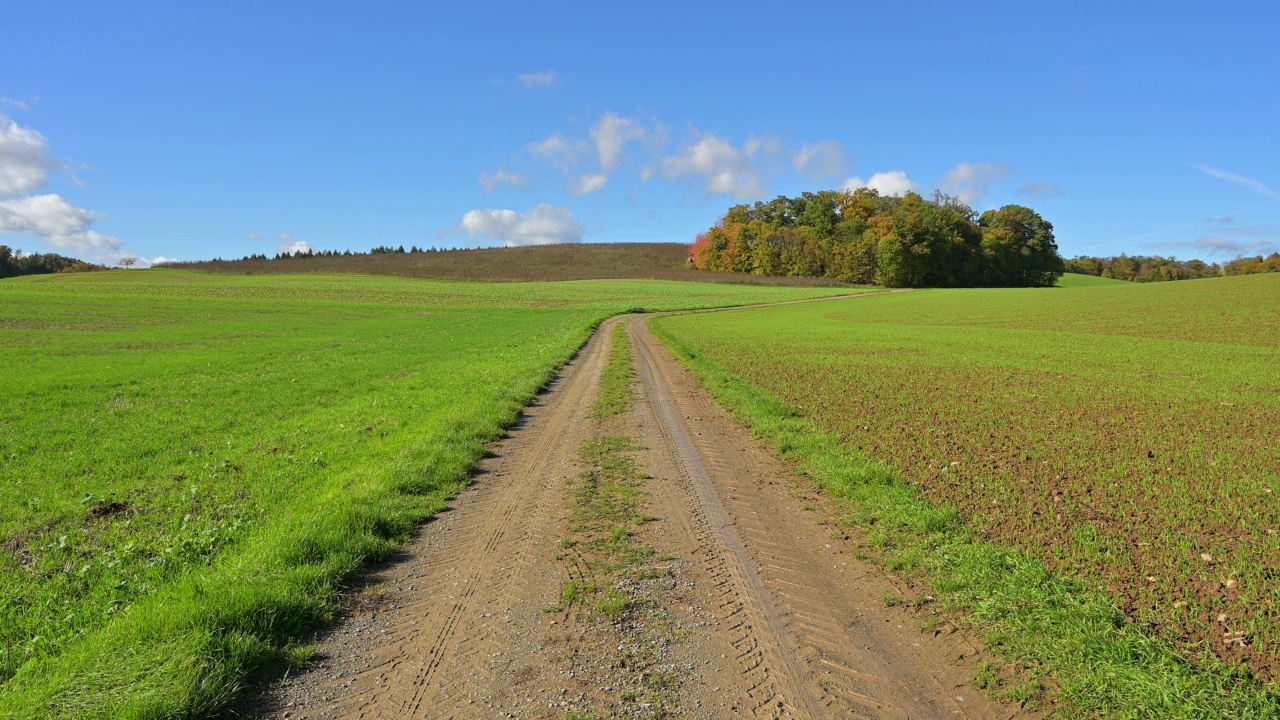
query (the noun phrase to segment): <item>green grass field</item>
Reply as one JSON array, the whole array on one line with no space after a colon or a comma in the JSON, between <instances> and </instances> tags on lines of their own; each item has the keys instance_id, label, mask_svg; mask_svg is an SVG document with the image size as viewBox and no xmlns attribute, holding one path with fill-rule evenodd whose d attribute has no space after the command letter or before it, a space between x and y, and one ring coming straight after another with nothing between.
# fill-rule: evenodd
<instances>
[{"instance_id":1,"label":"green grass field","mask_svg":"<svg viewBox=\"0 0 1280 720\"><path fill-rule=\"evenodd\" d=\"M1069 276L1061 289L924 291L831 302L656 319L654 328L702 374L717 396L833 492L850 500L850 517L865 526L889 565L922 576L931 595L962 609L1021 672L1004 691L1031 694L1042 675L1068 708L1111 716L1252 717L1277 714L1276 695L1263 689L1280 673L1280 331L1280 275L1253 276L1142 285Z\"/></svg>"},{"instance_id":2,"label":"green grass field","mask_svg":"<svg viewBox=\"0 0 1280 720\"><path fill-rule=\"evenodd\" d=\"M1064 288L1075 288L1092 287L1109 285L1124 284L1126 281L1081 274L1069 273L1062 276L1057 284L1057 287Z\"/></svg>"},{"instance_id":3,"label":"green grass field","mask_svg":"<svg viewBox=\"0 0 1280 720\"><path fill-rule=\"evenodd\" d=\"M293 643L333 612L341 583L366 561L384 556L466 482L473 463L604 317L631 309L656 310L748 304L847 293L854 290L649 281L484 284L357 276L217 276L185 271L156 270L17 278L0 284L0 469L0 717L200 717L228 704L244 685L304 654Z\"/></svg>"}]
</instances>

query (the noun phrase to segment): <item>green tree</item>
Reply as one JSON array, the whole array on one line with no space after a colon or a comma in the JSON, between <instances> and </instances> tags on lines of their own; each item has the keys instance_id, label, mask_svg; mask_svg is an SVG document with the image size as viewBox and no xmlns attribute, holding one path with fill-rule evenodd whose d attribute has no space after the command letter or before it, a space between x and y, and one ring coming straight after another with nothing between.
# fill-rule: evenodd
<instances>
[{"instance_id":1,"label":"green tree","mask_svg":"<svg viewBox=\"0 0 1280 720\"><path fill-rule=\"evenodd\" d=\"M979 222L982 232L982 251L986 264L985 273L988 285L1007 287L1048 287L1054 285L1065 271L1065 265L1058 251L1052 225L1033 210L1020 205L1007 205L997 210L990 210L982 214Z\"/></svg>"}]
</instances>

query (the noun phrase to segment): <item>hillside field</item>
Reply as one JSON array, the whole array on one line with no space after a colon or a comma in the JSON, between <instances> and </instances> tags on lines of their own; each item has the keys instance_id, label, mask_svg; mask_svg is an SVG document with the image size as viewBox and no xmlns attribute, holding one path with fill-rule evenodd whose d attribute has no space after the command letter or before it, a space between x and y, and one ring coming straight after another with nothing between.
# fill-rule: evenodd
<instances>
[{"instance_id":1,"label":"hillside field","mask_svg":"<svg viewBox=\"0 0 1280 720\"><path fill-rule=\"evenodd\" d=\"M848 284L824 278L804 277L771 277L747 273L702 271L688 265L690 245L682 243L566 243L551 245L463 249L443 251L389 252L347 255L297 256L274 259L213 260L176 264L180 268L219 273L252 274L351 273L490 282L532 282L601 279L651 279L719 283L810 286L844 286Z\"/></svg>"},{"instance_id":2,"label":"hillside field","mask_svg":"<svg viewBox=\"0 0 1280 720\"><path fill-rule=\"evenodd\" d=\"M936 594L965 595L967 582L936 551L942 541L932 535L962 522L974 539L1021 551L1063 578L1081 577L1115 603L1129 624L1150 630L1192 658L1209 654L1272 683L1280 672L1280 456L1280 276L1261 275L1152 285L1089 281L1057 289L923 291L825 303L659 318L654 327L704 369L761 390L834 438L846 456L888 466L866 483L899 476L939 514L914 530L901 513L907 500L857 510L875 542L887 548L891 566L932 568ZM774 438L786 452L801 441ZM1052 666L1043 656L1027 661Z\"/></svg>"},{"instance_id":3,"label":"hillside field","mask_svg":"<svg viewBox=\"0 0 1280 720\"><path fill-rule=\"evenodd\" d=\"M1076 273L1066 273L1058 280L1057 287L1064 288L1074 288L1091 287L1123 284L1126 281Z\"/></svg>"},{"instance_id":4,"label":"hillside field","mask_svg":"<svg viewBox=\"0 0 1280 720\"><path fill-rule=\"evenodd\" d=\"M815 297L857 290L642 281L486 284L346 275L214 275L169 269L16 278L0 284L0 477L0 717L200 717L224 705L257 673L281 669L306 654L294 644L304 631L331 616L341 582L366 561L385 556L465 483L474 462L605 317L622 312L736 305Z\"/></svg>"}]
</instances>

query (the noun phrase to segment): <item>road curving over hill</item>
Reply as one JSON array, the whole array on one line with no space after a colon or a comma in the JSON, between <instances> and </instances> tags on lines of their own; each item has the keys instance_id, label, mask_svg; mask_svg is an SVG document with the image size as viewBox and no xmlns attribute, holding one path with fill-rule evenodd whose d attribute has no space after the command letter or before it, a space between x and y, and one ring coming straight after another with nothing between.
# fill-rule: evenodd
<instances>
[{"instance_id":1,"label":"road curving over hill","mask_svg":"<svg viewBox=\"0 0 1280 720\"><path fill-rule=\"evenodd\" d=\"M266 718L529 718L604 717L775 718L1011 718L1021 713L1017 706L992 703L967 683L977 669L978 650L947 626L923 633L913 612L884 600L902 593L875 567L856 558L856 544L838 524L822 495L767 453L711 399L645 328L646 316L626 316L608 321L485 460L473 484L393 560L373 569L336 624L317 639L318 656L308 670L279 684L255 711ZM601 621L562 602L566 582L582 580L582 566L566 550L574 499L572 480L584 471L579 448L594 437L621 435L635 438L648 519L634 534L652 553L645 571L626 580L646 609L632 620ZM606 422L592 416L591 407L616 323L626 323L637 378L635 402L622 417ZM648 647L642 662L632 650Z\"/></svg>"}]
</instances>

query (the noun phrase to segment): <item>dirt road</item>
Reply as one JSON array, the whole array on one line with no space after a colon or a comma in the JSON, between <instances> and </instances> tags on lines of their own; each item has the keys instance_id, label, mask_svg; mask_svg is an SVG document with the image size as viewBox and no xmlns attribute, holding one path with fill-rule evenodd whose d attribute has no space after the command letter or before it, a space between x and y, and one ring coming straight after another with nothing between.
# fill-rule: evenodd
<instances>
[{"instance_id":1,"label":"dirt road","mask_svg":"<svg viewBox=\"0 0 1280 720\"><path fill-rule=\"evenodd\" d=\"M976 650L948 628L923 633L912 611L885 602L899 591L870 565L855 559L855 544L831 518L826 502L739 429L646 330L643 317L610 320L486 460L474 484L393 561L376 568L336 625L316 641L320 656L307 671L279 685L261 708L262 716L296 718L564 718L568 717L1009 718L1019 710L990 702L966 683L975 671ZM635 438L648 520L633 533L650 553L644 566L616 574L617 590L628 593L633 610L609 620L564 601L566 582L615 582L614 576L583 578L583 564L568 538L583 443L603 435ZM627 322L639 386L631 411L611 421L592 418L591 407L609 348L608 334L615 322Z\"/></svg>"}]
</instances>

